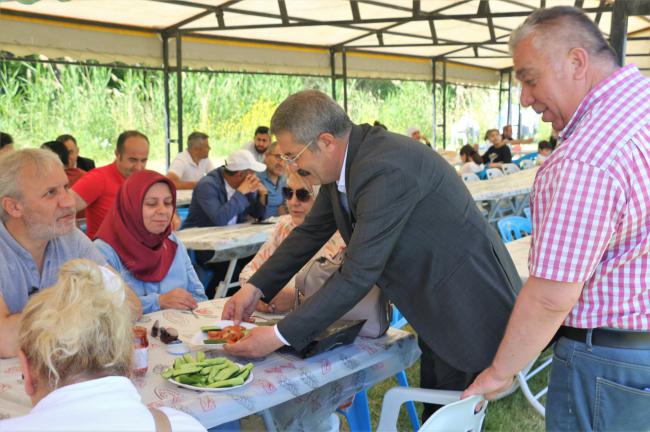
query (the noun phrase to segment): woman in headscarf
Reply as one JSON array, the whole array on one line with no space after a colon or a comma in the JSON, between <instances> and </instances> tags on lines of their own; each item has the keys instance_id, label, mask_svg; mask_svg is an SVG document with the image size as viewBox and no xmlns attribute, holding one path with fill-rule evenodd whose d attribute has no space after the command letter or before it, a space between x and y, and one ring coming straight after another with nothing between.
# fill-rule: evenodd
<instances>
[{"instance_id":1,"label":"woman in headscarf","mask_svg":"<svg viewBox=\"0 0 650 432\"><path fill-rule=\"evenodd\" d=\"M112 267L116 269L141 300L144 313L168 308L186 310L194 309L199 301L207 300L204 289L197 276L184 245L172 233L171 221L176 207L176 188L169 179L154 171L144 170L130 175L120 188L114 204L97 232L94 243Z\"/></svg>"}]
</instances>

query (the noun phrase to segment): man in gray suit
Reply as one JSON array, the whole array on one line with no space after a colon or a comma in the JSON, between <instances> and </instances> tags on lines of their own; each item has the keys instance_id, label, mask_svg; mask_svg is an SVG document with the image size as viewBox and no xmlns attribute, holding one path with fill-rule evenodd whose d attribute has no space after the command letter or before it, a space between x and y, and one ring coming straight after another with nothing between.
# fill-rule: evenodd
<instances>
[{"instance_id":1,"label":"man in gray suit","mask_svg":"<svg viewBox=\"0 0 650 432\"><path fill-rule=\"evenodd\" d=\"M303 91L287 98L274 113L271 126L289 167L323 185L314 206L302 225L297 227L253 277L226 305L222 318L240 320L251 315L258 299L269 301L338 229L347 245L344 264L317 293L274 327L257 327L246 340L225 347L231 354L255 357L265 355L287 344L299 350L361 300L375 283L399 309L418 333L423 351L423 387L464 389L479 370L490 364L504 330L521 282L502 241L481 215L467 189L452 167L434 152L406 137L388 132L381 128L352 124L346 113L329 96L317 91Z\"/></svg>"}]
</instances>

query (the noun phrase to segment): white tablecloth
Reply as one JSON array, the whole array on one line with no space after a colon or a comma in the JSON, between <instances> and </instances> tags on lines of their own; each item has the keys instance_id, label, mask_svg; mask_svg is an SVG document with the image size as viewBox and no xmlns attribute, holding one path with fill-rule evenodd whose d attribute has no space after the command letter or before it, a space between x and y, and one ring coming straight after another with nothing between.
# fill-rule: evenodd
<instances>
[{"instance_id":1,"label":"white tablecloth","mask_svg":"<svg viewBox=\"0 0 650 432\"><path fill-rule=\"evenodd\" d=\"M167 353L164 345L159 340L150 338L149 370L143 378L133 381L148 406L169 406L191 414L208 428L269 409L279 430L310 430L310 426L324 420L339 406L359 391L385 379L410 366L416 361L420 354L415 335L400 330L390 329L387 334L377 339L357 338L355 342L305 360L287 353L274 353L261 360L254 360L254 379L251 384L223 392L203 392L184 389L163 379L159 373L172 363L176 356ZM0 419L26 414L32 405L23 390L20 367L17 359L0 360ZM215 317L201 316L197 319L189 313L172 310L160 311L144 316L141 324L149 329L155 320L159 320L161 326L177 328L182 339L191 338L201 326L213 323L219 319L225 298L202 303L198 309L213 312ZM220 347L216 353L221 356L226 354ZM232 359L246 364L249 359Z\"/></svg>"},{"instance_id":2,"label":"white tablecloth","mask_svg":"<svg viewBox=\"0 0 650 432\"><path fill-rule=\"evenodd\" d=\"M522 195L529 194L532 188L533 183L538 167L520 171L516 173L499 177L489 180L478 181L465 183L475 201L487 201L496 200Z\"/></svg>"},{"instance_id":3,"label":"white tablecloth","mask_svg":"<svg viewBox=\"0 0 650 432\"><path fill-rule=\"evenodd\" d=\"M505 244L508 250L514 263L518 273L523 282L525 283L529 276L528 263L528 259L531 242L531 236L527 236Z\"/></svg>"},{"instance_id":4,"label":"white tablecloth","mask_svg":"<svg viewBox=\"0 0 650 432\"><path fill-rule=\"evenodd\" d=\"M191 189L185 189L183 190L177 190L176 193L176 202L177 206L181 207L184 206L190 206L193 190Z\"/></svg>"}]
</instances>

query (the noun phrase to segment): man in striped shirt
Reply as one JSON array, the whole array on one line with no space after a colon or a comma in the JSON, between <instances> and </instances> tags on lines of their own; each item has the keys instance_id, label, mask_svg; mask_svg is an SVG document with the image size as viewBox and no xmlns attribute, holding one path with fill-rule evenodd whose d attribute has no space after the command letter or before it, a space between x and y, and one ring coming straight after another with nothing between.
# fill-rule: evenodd
<instances>
[{"instance_id":1,"label":"man in striped shirt","mask_svg":"<svg viewBox=\"0 0 650 432\"><path fill-rule=\"evenodd\" d=\"M537 173L531 197L533 233L529 262L530 278L519 294L501 345L492 363L463 394L484 394L490 399L511 384L513 375L543 350L557 331L559 338L556 344L547 400L546 425L548 430L650 430L650 79L643 77L635 66L618 67L614 53L594 23L579 10L567 7L536 10L513 34L510 41L516 75L522 84L521 104L532 107L562 133L559 146Z\"/></svg>"}]
</instances>

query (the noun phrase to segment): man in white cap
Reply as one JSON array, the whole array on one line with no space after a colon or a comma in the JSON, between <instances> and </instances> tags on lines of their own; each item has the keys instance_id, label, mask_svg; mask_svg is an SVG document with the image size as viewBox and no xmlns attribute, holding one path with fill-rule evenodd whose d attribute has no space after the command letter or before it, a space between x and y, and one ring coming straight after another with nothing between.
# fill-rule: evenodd
<instances>
[{"instance_id":1,"label":"man in white cap","mask_svg":"<svg viewBox=\"0 0 650 432\"><path fill-rule=\"evenodd\" d=\"M431 148L431 145L427 138L420 132L419 128L415 127L416 126L412 126L407 129L406 134L409 137L415 140L420 142L424 142L424 144Z\"/></svg>"},{"instance_id":2,"label":"man in white cap","mask_svg":"<svg viewBox=\"0 0 650 432\"><path fill-rule=\"evenodd\" d=\"M227 157L224 165L210 172L198 182L193 193L188 215L182 228L232 225L239 222L244 222L249 215L255 218L263 218L265 211L267 194L267 190L253 172L262 172L266 170L266 165L256 161L249 151L241 149L234 152Z\"/></svg>"}]
</instances>

